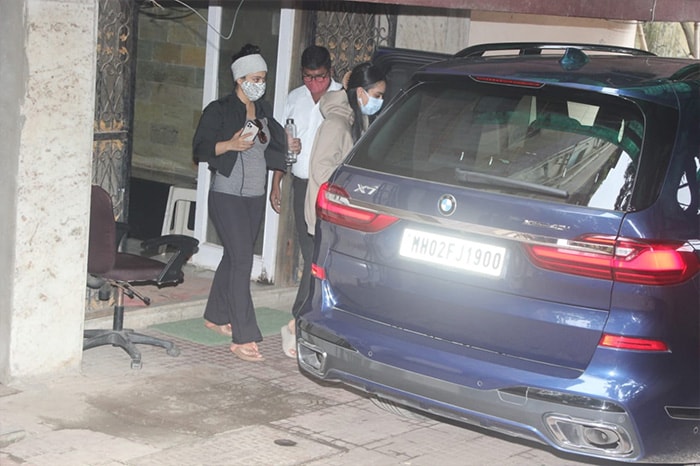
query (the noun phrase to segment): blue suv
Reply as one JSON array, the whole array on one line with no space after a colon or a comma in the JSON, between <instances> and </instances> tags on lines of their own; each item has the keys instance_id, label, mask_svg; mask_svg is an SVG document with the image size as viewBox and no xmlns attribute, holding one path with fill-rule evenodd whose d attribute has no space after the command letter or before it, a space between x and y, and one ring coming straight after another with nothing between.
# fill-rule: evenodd
<instances>
[{"instance_id":1,"label":"blue suv","mask_svg":"<svg viewBox=\"0 0 700 466\"><path fill-rule=\"evenodd\" d=\"M700 65L697 61L656 57L640 50L596 45L519 43L478 45L418 69L318 193L312 294L297 319L299 368L319 379L345 382L385 401L544 443L565 452L628 462L700 463ZM391 54L377 60L386 64L389 78L406 74L405 60L391 64ZM395 55L411 60L412 53L399 50ZM416 54L414 64L432 60Z\"/></svg>"}]
</instances>

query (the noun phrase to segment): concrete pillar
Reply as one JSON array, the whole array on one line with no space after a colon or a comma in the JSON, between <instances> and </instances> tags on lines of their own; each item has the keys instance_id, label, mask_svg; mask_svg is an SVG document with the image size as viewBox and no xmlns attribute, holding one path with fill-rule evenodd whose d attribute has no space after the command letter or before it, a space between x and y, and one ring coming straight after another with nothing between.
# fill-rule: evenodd
<instances>
[{"instance_id":1,"label":"concrete pillar","mask_svg":"<svg viewBox=\"0 0 700 466\"><path fill-rule=\"evenodd\" d=\"M85 287L94 110L96 30L98 9L96 0L15 0L0 2L0 109L0 252L0 382L7 383L20 378L57 372L78 370L82 355L82 333L85 309Z\"/></svg>"}]
</instances>

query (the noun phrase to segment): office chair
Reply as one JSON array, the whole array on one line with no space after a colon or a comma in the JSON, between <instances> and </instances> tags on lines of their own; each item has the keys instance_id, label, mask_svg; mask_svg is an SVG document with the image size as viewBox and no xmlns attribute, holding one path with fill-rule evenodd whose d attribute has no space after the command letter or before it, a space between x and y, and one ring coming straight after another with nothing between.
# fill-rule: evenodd
<instances>
[{"instance_id":1,"label":"office chair","mask_svg":"<svg viewBox=\"0 0 700 466\"><path fill-rule=\"evenodd\" d=\"M175 250L166 263L152 258L118 251L117 230L110 195L102 188L93 184L91 198L89 243L88 258L88 286L104 290L104 284L108 284L116 293L112 329L84 330L83 350L109 344L121 347L131 356L131 367L135 369L141 368L141 354L135 344L147 344L165 348L168 355L175 356L179 355L179 350L172 342L142 334L123 328L124 312L124 295L141 299L148 306L151 300L137 291L134 286L143 285L172 286L182 282L184 275L181 268L197 249L198 239L182 235L168 235L144 241L141 245L144 252L156 253L168 245Z\"/></svg>"}]
</instances>

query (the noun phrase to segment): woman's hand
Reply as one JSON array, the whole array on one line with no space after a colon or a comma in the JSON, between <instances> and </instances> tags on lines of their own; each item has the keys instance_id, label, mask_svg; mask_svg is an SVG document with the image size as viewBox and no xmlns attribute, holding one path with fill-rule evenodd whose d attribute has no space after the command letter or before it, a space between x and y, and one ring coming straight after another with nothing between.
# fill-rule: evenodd
<instances>
[{"instance_id":1,"label":"woman's hand","mask_svg":"<svg viewBox=\"0 0 700 466\"><path fill-rule=\"evenodd\" d=\"M237 151L241 152L250 149L254 144L254 140L248 140L247 137L241 137L241 133L243 132L243 128L235 133L231 139L227 142L230 144L231 150Z\"/></svg>"},{"instance_id":2,"label":"woman's hand","mask_svg":"<svg viewBox=\"0 0 700 466\"><path fill-rule=\"evenodd\" d=\"M273 177L269 199L272 208L275 212L279 214L281 209L281 181L286 172L275 170L273 176Z\"/></svg>"},{"instance_id":3,"label":"woman's hand","mask_svg":"<svg viewBox=\"0 0 700 466\"><path fill-rule=\"evenodd\" d=\"M273 184L270 194L269 200L272 208L276 213L280 214L281 204L281 194L280 189L278 185Z\"/></svg>"},{"instance_id":4,"label":"woman's hand","mask_svg":"<svg viewBox=\"0 0 700 466\"><path fill-rule=\"evenodd\" d=\"M224 141L222 141L216 144L216 155L218 156L223 154L229 151L236 151L241 152L250 149L254 145L253 141L241 136L243 128L237 132L233 135L231 139Z\"/></svg>"}]
</instances>

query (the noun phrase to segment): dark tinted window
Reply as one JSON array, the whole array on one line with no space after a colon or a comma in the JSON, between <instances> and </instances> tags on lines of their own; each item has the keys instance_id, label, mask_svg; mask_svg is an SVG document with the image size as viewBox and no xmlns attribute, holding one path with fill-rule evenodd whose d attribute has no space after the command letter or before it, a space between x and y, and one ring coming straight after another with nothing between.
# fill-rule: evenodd
<instances>
[{"instance_id":1,"label":"dark tinted window","mask_svg":"<svg viewBox=\"0 0 700 466\"><path fill-rule=\"evenodd\" d=\"M385 117L375 122L368 137L361 142L349 163L352 165L395 174L478 189L546 199L606 209L627 210L631 201L631 191L636 177L644 130L644 117L637 106L621 98L593 93L564 91L553 86L539 88L481 84L459 85L428 83L416 87L398 104L391 107Z\"/></svg>"}]
</instances>

